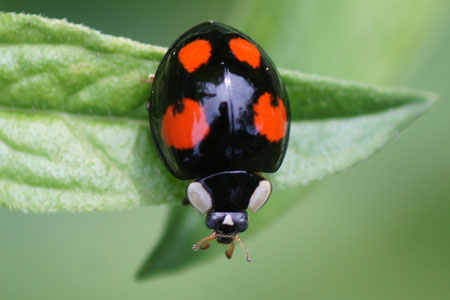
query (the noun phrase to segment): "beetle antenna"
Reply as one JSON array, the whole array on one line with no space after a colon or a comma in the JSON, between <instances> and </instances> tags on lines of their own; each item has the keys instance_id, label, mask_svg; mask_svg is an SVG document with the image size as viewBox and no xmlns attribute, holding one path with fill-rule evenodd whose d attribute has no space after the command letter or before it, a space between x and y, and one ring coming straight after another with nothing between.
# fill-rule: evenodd
<instances>
[{"instance_id":1,"label":"beetle antenna","mask_svg":"<svg viewBox=\"0 0 450 300\"><path fill-rule=\"evenodd\" d=\"M194 243L193 247L192 247L194 251L197 251L199 249L205 250L205 249L209 248L209 242L217 237L216 231L215 233L214 231L211 235L202 239L195 244Z\"/></svg>"},{"instance_id":2,"label":"beetle antenna","mask_svg":"<svg viewBox=\"0 0 450 300\"><path fill-rule=\"evenodd\" d=\"M248 249L246 246L241 240L237 234L234 238L237 242L238 241L241 246L244 250L246 254L246 258L247 262L251 262L251 258L249 254Z\"/></svg>"}]
</instances>

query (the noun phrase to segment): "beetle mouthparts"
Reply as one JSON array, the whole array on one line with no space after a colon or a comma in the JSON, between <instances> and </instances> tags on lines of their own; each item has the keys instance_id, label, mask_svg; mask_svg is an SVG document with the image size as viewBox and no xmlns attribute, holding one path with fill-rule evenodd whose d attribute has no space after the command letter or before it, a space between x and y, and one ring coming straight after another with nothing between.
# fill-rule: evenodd
<instances>
[{"instance_id":1,"label":"beetle mouthparts","mask_svg":"<svg viewBox=\"0 0 450 300\"><path fill-rule=\"evenodd\" d=\"M210 241L220 237L231 238L229 237L233 238L233 242L231 243L230 248L225 251L225 254L228 259L231 259L235 248L234 241L237 241L245 251L247 263L252 261L247 247L242 241L239 236L240 235L224 235L218 234L214 232L210 235L202 239L195 244L192 247L194 251L200 250L198 249L204 250L208 249L210 245Z\"/></svg>"}]
</instances>

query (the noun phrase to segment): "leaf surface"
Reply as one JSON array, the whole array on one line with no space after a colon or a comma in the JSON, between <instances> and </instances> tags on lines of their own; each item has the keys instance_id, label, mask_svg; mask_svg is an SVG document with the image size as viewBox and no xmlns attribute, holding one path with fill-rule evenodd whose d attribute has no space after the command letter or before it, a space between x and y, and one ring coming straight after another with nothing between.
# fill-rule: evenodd
<instances>
[{"instance_id":1,"label":"leaf surface","mask_svg":"<svg viewBox=\"0 0 450 300\"><path fill-rule=\"evenodd\" d=\"M0 13L0 204L7 207L36 212L111 210L150 204L176 203L183 197L184 183L173 179L161 163L150 138L145 107L151 86L140 81L155 70L166 49L102 34L86 27L30 15L7 13ZM303 74L293 71L282 71L292 105L293 124L290 149L284 167L272 178L276 183L289 185L304 184L340 170L367 156L380 147L404 125L428 105L428 94L397 90L383 90L373 87ZM359 118L357 117L384 111L383 116L396 122L386 123L386 128L377 130L372 126L385 122L378 117ZM365 123L378 138L375 142L363 131L353 132L352 127L358 128ZM387 113L392 108L400 108L398 113ZM339 118L354 117L350 123ZM353 148L358 153L348 154L349 148ZM349 143L342 143L342 134ZM365 142L367 147L356 147Z\"/></svg>"},{"instance_id":2,"label":"leaf surface","mask_svg":"<svg viewBox=\"0 0 450 300\"><path fill-rule=\"evenodd\" d=\"M102 34L86 27L32 15L0 13L0 205L25 211L40 212L114 210L147 205L180 203L184 196L185 183L172 177L161 162L151 140L145 106L152 86L141 81L155 70L166 49ZM305 74L296 71L280 70L291 101L292 121L290 145L283 165L277 174L269 174L275 191L269 204L252 217L252 228L261 228L281 212L293 206L308 189L306 185L347 168L363 160L380 149L431 105L436 95L401 89L384 89L364 84ZM194 261L201 256L189 249L193 242L206 234L202 217L188 207L175 206L172 210L166 230L160 243L139 273L140 278L181 267ZM299 197L285 197L294 190ZM211 250L209 256L219 250Z\"/></svg>"}]
</instances>

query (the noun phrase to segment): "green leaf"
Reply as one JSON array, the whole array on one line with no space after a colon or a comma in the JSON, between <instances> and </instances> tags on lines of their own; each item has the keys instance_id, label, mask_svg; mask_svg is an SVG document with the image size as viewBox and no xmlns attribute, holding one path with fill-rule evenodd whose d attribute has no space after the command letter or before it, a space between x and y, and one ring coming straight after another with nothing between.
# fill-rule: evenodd
<instances>
[{"instance_id":1,"label":"green leaf","mask_svg":"<svg viewBox=\"0 0 450 300\"><path fill-rule=\"evenodd\" d=\"M0 13L0 205L32 212L111 210L154 204L179 204L184 195L185 182L174 179L160 162L150 137L145 107L151 86L140 81L155 71L165 49L105 35L87 28L61 21L21 14ZM290 97L293 122L289 149L284 164L278 173L270 175L275 191L270 203L252 218L252 228L260 228L279 213L298 202L298 197L286 197L282 195L293 190L301 194L307 190L303 185L340 171L364 159L382 147L431 105L434 95L426 93L399 89L383 89L363 84L280 70ZM166 233L156 252L140 272L141 277L176 268L193 261L190 245L205 234L203 219L191 209L177 206L173 211Z\"/></svg>"},{"instance_id":2,"label":"green leaf","mask_svg":"<svg viewBox=\"0 0 450 300\"><path fill-rule=\"evenodd\" d=\"M72 115L116 117L131 117L132 119L147 120L146 112L141 109L150 92L150 86L142 83L140 79L155 71L158 64L165 52L164 48L141 44L128 39L109 36L80 25L71 24L61 20L53 20L31 15L8 13L0 13L0 104L3 108L37 110L47 113L52 112L66 113Z\"/></svg>"},{"instance_id":3,"label":"green leaf","mask_svg":"<svg viewBox=\"0 0 450 300\"><path fill-rule=\"evenodd\" d=\"M7 207L36 212L111 210L148 204L177 203L183 198L184 183L175 179L165 170L150 140L146 113L144 107L150 91L150 86L139 81L154 71L164 52L163 48L144 45L126 39L111 37L81 26L30 15L1 13L0 18L0 169L0 204ZM336 172L366 157L385 143L406 123L428 106L430 95L402 90L381 90L373 87L287 71L282 71L291 100L293 121L311 120L293 124L291 142L285 165L273 179L275 183L292 185L308 182ZM386 111L397 107L399 112L344 122L323 120L331 118L356 116ZM350 136L345 130L352 132L352 126L362 126L367 123L371 132L357 131ZM372 127L388 118L394 119L378 129ZM337 132L346 135L345 143L341 143L342 138Z\"/></svg>"},{"instance_id":4,"label":"green leaf","mask_svg":"<svg viewBox=\"0 0 450 300\"><path fill-rule=\"evenodd\" d=\"M434 94L403 89L384 89L364 84L321 77L290 71L282 71L283 78L287 86L292 105L292 116L291 137L288 151L282 166L276 174L270 176L274 182L282 186L305 184L343 170L358 162L363 160L381 148L401 131L408 124L430 107L436 97Z\"/></svg>"},{"instance_id":5,"label":"green leaf","mask_svg":"<svg viewBox=\"0 0 450 300\"><path fill-rule=\"evenodd\" d=\"M150 142L147 117L144 106L152 87L139 81L156 69L165 49L137 43L127 39L111 37L81 26L30 15L1 13L0 21L0 204L7 207L36 212L81 211L121 209L146 204L175 203L182 195L182 184L167 174ZM166 189L168 185L175 187L171 190Z\"/></svg>"}]
</instances>

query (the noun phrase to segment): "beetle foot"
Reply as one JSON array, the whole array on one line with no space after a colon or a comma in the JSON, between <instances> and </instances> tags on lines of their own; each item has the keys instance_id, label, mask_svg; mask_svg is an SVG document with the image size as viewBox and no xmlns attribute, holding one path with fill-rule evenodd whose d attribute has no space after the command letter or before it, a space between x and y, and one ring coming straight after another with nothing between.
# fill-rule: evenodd
<instances>
[{"instance_id":1,"label":"beetle foot","mask_svg":"<svg viewBox=\"0 0 450 300\"><path fill-rule=\"evenodd\" d=\"M211 235L202 239L195 244L194 243L193 247L192 247L194 251L197 251L199 249L205 250L205 249L209 248L209 242L217 237L217 235L214 231Z\"/></svg>"},{"instance_id":2,"label":"beetle foot","mask_svg":"<svg viewBox=\"0 0 450 300\"><path fill-rule=\"evenodd\" d=\"M153 83L155 76L154 74L149 74L148 78L146 79L141 79L141 82L144 83Z\"/></svg>"},{"instance_id":3,"label":"beetle foot","mask_svg":"<svg viewBox=\"0 0 450 300\"><path fill-rule=\"evenodd\" d=\"M235 246L234 242L232 242L229 249L225 250L225 254L228 259L231 259L234 251Z\"/></svg>"}]
</instances>

